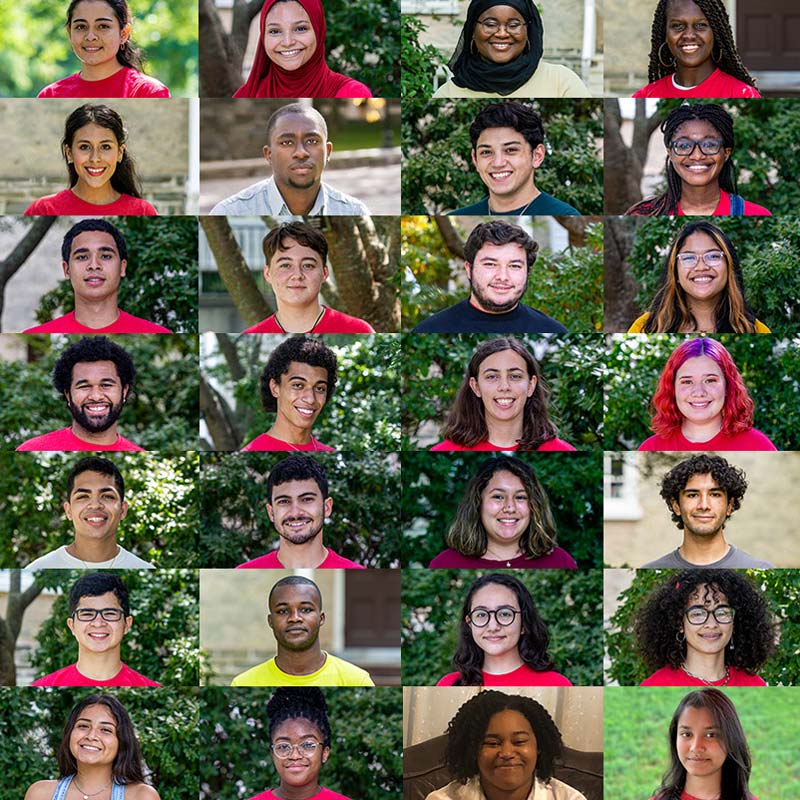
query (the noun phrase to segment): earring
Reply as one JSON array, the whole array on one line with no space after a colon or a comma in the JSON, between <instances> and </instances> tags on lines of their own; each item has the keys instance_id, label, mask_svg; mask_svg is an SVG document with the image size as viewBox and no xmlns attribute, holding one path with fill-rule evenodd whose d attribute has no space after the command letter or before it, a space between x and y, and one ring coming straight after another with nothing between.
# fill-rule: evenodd
<instances>
[{"instance_id":1,"label":"earring","mask_svg":"<svg viewBox=\"0 0 800 800\"><path fill-rule=\"evenodd\" d=\"M526 39L526 45L524 51L524 52L529 53L531 50L531 46L530 39Z\"/></svg>"},{"instance_id":2,"label":"earring","mask_svg":"<svg viewBox=\"0 0 800 800\"><path fill-rule=\"evenodd\" d=\"M471 40L470 47L470 51L471 55L475 56L477 55L477 51L475 41L473 37Z\"/></svg>"},{"instance_id":3,"label":"earring","mask_svg":"<svg viewBox=\"0 0 800 800\"><path fill-rule=\"evenodd\" d=\"M676 634L676 641L677 641L679 645L683 645L685 642L686 638L684 633L683 630L679 630Z\"/></svg>"},{"instance_id":4,"label":"earring","mask_svg":"<svg viewBox=\"0 0 800 800\"><path fill-rule=\"evenodd\" d=\"M658 54L659 61L663 66L668 67L674 67L676 62L674 56L672 56L671 62L665 62L662 55L662 51L663 47L668 43L662 42L661 46L659 47Z\"/></svg>"}]
</instances>

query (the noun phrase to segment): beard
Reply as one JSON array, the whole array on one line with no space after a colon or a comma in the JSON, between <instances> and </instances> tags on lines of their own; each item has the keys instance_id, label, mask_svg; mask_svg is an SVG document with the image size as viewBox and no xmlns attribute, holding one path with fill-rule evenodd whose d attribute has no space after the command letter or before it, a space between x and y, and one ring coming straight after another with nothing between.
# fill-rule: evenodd
<instances>
[{"instance_id":1,"label":"beard","mask_svg":"<svg viewBox=\"0 0 800 800\"><path fill-rule=\"evenodd\" d=\"M114 405L113 403L107 413L101 417L91 417L86 414L82 407L75 405L70 398L68 402L68 406L74 421L86 430L95 433L101 433L106 431L117 422L124 406L124 401Z\"/></svg>"},{"instance_id":2,"label":"beard","mask_svg":"<svg viewBox=\"0 0 800 800\"><path fill-rule=\"evenodd\" d=\"M505 313L513 310L519 303L521 298L524 293L524 289L519 295L503 303L497 303L484 294L481 288L479 287L470 278L470 288L472 293L482 308L491 313Z\"/></svg>"},{"instance_id":3,"label":"beard","mask_svg":"<svg viewBox=\"0 0 800 800\"><path fill-rule=\"evenodd\" d=\"M320 521L317 525L312 525L306 532L296 533L286 529L286 522L298 521L297 518L289 518L282 521L280 528L276 528L278 534L289 542L296 545L301 545L312 540L318 536L322 530L324 524Z\"/></svg>"}]
</instances>

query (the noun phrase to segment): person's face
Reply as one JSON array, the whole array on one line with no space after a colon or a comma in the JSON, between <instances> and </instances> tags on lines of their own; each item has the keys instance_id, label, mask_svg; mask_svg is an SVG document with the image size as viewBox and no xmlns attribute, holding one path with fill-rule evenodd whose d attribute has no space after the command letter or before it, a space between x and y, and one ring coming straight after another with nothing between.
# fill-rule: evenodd
<instances>
[{"instance_id":1,"label":"person's face","mask_svg":"<svg viewBox=\"0 0 800 800\"><path fill-rule=\"evenodd\" d=\"M719 486L710 473L692 475L680 492L678 501L672 500L672 507L675 514L679 516L683 522L685 530L697 536L714 536L723 528L728 516L732 513L733 501L728 499L727 492Z\"/></svg>"},{"instance_id":2,"label":"person's face","mask_svg":"<svg viewBox=\"0 0 800 800\"><path fill-rule=\"evenodd\" d=\"M470 378L470 386L475 395L481 399L487 424L494 422L507 422L520 418L523 414L527 399L535 392L537 377L528 375L526 361L517 353L510 349L494 353L483 360L479 366L477 378Z\"/></svg>"},{"instance_id":3,"label":"person's face","mask_svg":"<svg viewBox=\"0 0 800 800\"><path fill-rule=\"evenodd\" d=\"M70 411L75 421L86 430L95 433L106 431L119 419L127 394L127 387L123 387L114 362L105 360L94 362L79 362L73 366L70 390L66 396Z\"/></svg>"},{"instance_id":4,"label":"person's face","mask_svg":"<svg viewBox=\"0 0 800 800\"><path fill-rule=\"evenodd\" d=\"M125 634L129 631L132 623L132 616L125 617L115 622L110 622L103 619L101 615L97 614L92 622L82 622L75 615L67 619L67 625L78 643L79 649L98 654L106 653L119 647ZM108 592L97 596L85 596L80 598L77 609L104 609L111 608L122 609L114 592Z\"/></svg>"},{"instance_id":5,"label":"person's face","mask_svg":"<svg viewBox=\"0 0 800 800\"><path fill-rule=\"evenodd\" d=\"M530 188L533 183L534 169L539 167L544 159L545 151L543 143L533 149L521 133L510 127L486 128L479 136L476 146L472 153L472 160L482 180L491 194L503 197L513 196Z\"/></svg>"},{"instance_id":6,"label":"person's face","mask_svg":"<svg viewBox=\"0 0 800 800\"><path fill-rule=\"evenodd\" d=\"M293 544L303 544L314 539L322 530L325 518L331 514L333 502L331 497L323 500L321 490L314 479L288 481L273 487L272 502L267 504L268 514L280 536Z\"/></svg>"},{"instance_id":7,"label":"person's face","mask_svg":"<svg viewBox=\"0 0 800 800\"><path fill-rule=\"evenodd\" d=\"M319 187L322 174L332 150L332 144L326 140L325 133L313 116L303 113L288 113L280 116L275 124L269 144L264 147L264 156L272 168L274 178L279 189L310 189Z\"/></svg>"},{"instance_id":8,"label":"person's face","mask_svg":"<svg viewBox=\"0 0 800 800\"><path fill-rule=\"evenodd\" d=\"M69 735L69 748L79 765L85 766L108 765L112 764L118 752L119 746L116 721L108 706L98 704L85 707L80 713Z\"/></svg>"},{"instance_id":9,"label":"person's face","mask_svg":"<svg viewBox=\"0 0 800 800\"><path fill-rule=\"evenodd\" d=\"M118 165L122 160L125 146L119 144L113 132L92 122L76 130L71 146L65 146L67 160L74 165L80 183L92 189L102 188L110 181Z\"/></svg>"},{"instance_id":10,"label":"person's face","mask_svg":"<svg viewBox=\"0 0 800 800\"><path fill-rule=\"evenodd\" d=\"M316 36L308 14L300 4L291 0L287 2L277 2L266 15L263 44L267 57L278 66L286 70L292 71L296 70L308 62L316 51L317 45Z\"/></svg>"},{"instance_id":11,"label":"person's face","mask_svg":"<svg viewBox=\"0 0 800 800\"><path fill-rule=\"evenodd\" d=\"M708 618L705 623L698 625L691 624L684 613L683 620L683 631L686 638L687 647L703 654L715 654L723 651L730 641L733 633L734 622L724 624L717 622L713 614L709 614ZM700 584L688 599L686 608L697 606L703 607L710 612L721 606L729 606L730 604L725 593L715 592L704 584Z\"/></svg>"},{"instance_id":12,"label":"person's face","mask_svg":"<svg viewBox=\"0 0 800 800\"><path fill-rule=\"evenodd\" d=\"M473 40L478 54L486 60L497 63L508 63L519 57L525 49L527 42L527 26L521 13L510 6L498 5L488 9L480 15L473 29Z\"/></svg>"},{"instance_id":13,"label":"person's face","mask_svg":"<svg viewBox=\"0 0 800 800\"><path fill-rule=\"evenodd\" d=\"M731 153L731 148L723 146L715 156L703 154L698 144L690 155L676 155L672 150L668 148L668 157L679 178L689 186L698 187L704 187L717 182L723 168ZM709 139L722 140L719 132L711 123L704 120L689 120L676 128L671 140L686 139L696 143Z\"/></svg>"},{"instance_id":14,"label":"person's face","mask_svg":"<svg viewBox=\"0 0 800 800\"><path fill-rule=\"evenodd\" d=\"M285 721L276 727L272 741L273 745L284 743L294 746L290 756L282 758L272 752L272 759L282 785L297 788L317 785L321 767L329 757L330 748L322 746L323 736L317 725L310 721L302 718L294 718ZM298 746L307 742L313 742L317 745L312 755L303 755Z\"/></svg>"},{"instance_id":15,"label":"person's face","mask_svg":"<svg viewBox=\"0 0 800 800\"><path fill-rule=\"evenodd\" d=\"M325 615L321 608L321 598L314 586L302 584L280 586L273 591L267 622L272 630L279 648L291 651L305 651L310 649L318 642L319 630L325 620Z\"/></svg>"},{"instance_id":16,"label":"person's face","mask_svg":"<svg viewBox=\"0 0 800 800\"><path fill-rule=\"evenodd\" d=\"M68 262L61 261L64 277L70 280L75 295L89 301L100 301L117 293L120 281L126 271L127 261L120 258L114 237L109 233L102 231L86 231L77 235L73 240Z\"/></svg>"},{"instance_id":17,"label":"person's face","mask_svg":"<svg viewBox=\"0 0 800 800\"><path fill-rule=\"evenodd\" d=\"M687 236L680 249L679 254L691 253L697 256L697 264L693 267L684 267L679 257L677 261L678 280L681 287L689 298L698 301L707 301L716 299L726 288L728 281L728 265L724 252L719 266L710 266L703 260L702 256L708 253L719 253L723 252L712 237L700 230Z\"/></svg>"},{"instance_id":18,"label":"person's face","mask_svg":"<svg viewBox=\"0 0 800 800\"><path fill-rule=\"evenodd\" d=\"M121 26L118 19L110 5L102 0L84 0L75 6L68 28L70 44L74 53L83 63L92 66L115 60L120 47L126 42L130 34L130 25Z\"/></svg>"},{"instance_id":19,"label":"person's face","mask_svg":"<svg viewBox=\"0 0 800 800\"><path fill-rule=\"evenodd\" d=\"M264 277L272 287L280 306L304 307L317 301L321 287L328 277L328 270L319 253L311 248L300 244L292 238L285 240L286 249L279 248L264 269Z\"/></svg>"},{"instance_id":20,"label":"person's face","mask_svg":"<svg viewBox=\"0 0 800 800\"><path fill-rule=\"evenodd\" d=\"M484 627L477 627L471 624L470 629L475 642L487 655L500 656L517 649L522 630L522 622L520 614L515 615L513 623L505 626L498 623L495 614L489 616L489 623ZM488 584L477 591L473 594L470 605L470 615L479 609L496 612L500 607L507 607L519 612L519 603L514 591L507 587L497 584Z\"/></svg>"},{"instance_id":21,"label":"person's face","mask_svg":"<svg viewBox=\"0 0 800 800\"><path fill-rule=\"evenodd\" d=\"M519 796L526 796L533 782L538 754L536 737L527 718L517 710L506 709L495 714L490 718L478 754L478 767L481 784L487 796L511 793L521 789L526 791Z\"/></svg>"},{"instance_id":22,"label":"person's face","mask_svg":"<svg viewBox=\"0 0 800 800\"><path fill-rule=\"evenodd\" d=\"M527 255L522 245L514 243L499 245L486 243L477 251L472 264L466 263L465 268L470 283L471 293L470 301L480 310L489 313L503 313L513 310L518 304L526 289L528 277Z\"/></svg>"},{"instance_id":23,"label":"person's face","mask_svg":"<svg viewBox=\"0 0 800 800\"><path fill-rule=\"evenodd\" d=\"M327 400L328 384L328 373L325 368L313 366L302 362L290 362L288 370L281 377L280 382L270 379L270 390L277 402L277 416L295 427L303 429L311 429Z\"/></svg>"},{"instance_id":24,"label":"person's face","mask_svg":"<svg viewBox=\"0 0 800 800\"><path fill-rule=\"evenodd\" d=\"M92 540L102 540L115 538L120 521L125 518L128 508L128 503L122 500L111 476L91 471L85 471L76 476L70 497L62 504L67 517L73 524L77 538Z\"/></svg>"},{"instance_id":25,"label":"person's face","mask_svg":"<svg viewBox=\"0 0 800 800\"><path fill-rule=\"evenodd\" d=\"M720 772L727 756L727 752L723 743L720 729L716 726L712 713L706 708L696 708L689 706L681 713L678 722L676 747L679 759L688 775L698 778L708 778Z\"/></svg>"},{"instance_id":26,"label":"person's face","mask_svg":"<svg viewBox=\"0 0 800 800\"><path fill-rule=\"evenodd\" d=\"M721 418L726 396L726 382L720 366L711 357L703 355L688 359L676 370L675 385L675 396L677 408L686 420L695 424L708 424Z\"/></svg>"},{"instance_id":27,"label":"person's face","mask_svg":"<svg viewBox=\"0 0 800 800\"><path fill-rule=\"evenodd\" d=\"M711 59L714 42L714 35L710 24L704 13L693 0L670 0L667 5L666 14L666 43L677 64L686 68L694 68L698 67Z\"/></svg>"},{"instance_id":28,"label":"person's face","mask_svg":"<svg viewBox=\"0 0 800 800\"><path fill-rule=\"evenodd\" d=\"M518 542L528 528L530 520L530 508L528 495L520 478L508 471L497 471L491 478L481 494L481 521L487 534L489 547L495 544L507 546Z\"/></svg>"}]
</instances>

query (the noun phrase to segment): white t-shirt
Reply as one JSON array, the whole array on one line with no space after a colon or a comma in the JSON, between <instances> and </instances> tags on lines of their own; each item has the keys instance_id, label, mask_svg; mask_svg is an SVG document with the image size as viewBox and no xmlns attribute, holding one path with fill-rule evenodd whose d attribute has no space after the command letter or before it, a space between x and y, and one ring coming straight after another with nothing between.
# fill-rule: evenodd
<instances>
[{"instance_id":1,"label":"white t-shirt","mask_svg":"<svg viewBox=\"0 0 800 800\"><path fill-rule=\"evenodd\" d=\"M536 778L527 800L587 800L581 792L558 780L553 777L547 785ZM481 789L479 777L472 777L465 785L455 781L440 789L428 794L426 800L486 800L485 796Z\"/></svg>"},{"instance_id":2,"label":"white t-shirt","mask_svg":"<svg viewBox=\"0 0 800 800\"><path fill-rule=\"evenodd\" d=\"M40 569L61 568L78 569L82 568L101 569L117 568L124 569L152 569L155 567L150 563L145 561L119 545L119 551L114 558L101 562L87 562L74 557L67 552L66 545L43 555L30 563L26 568L32 570Z\"/></svg>"}]
</instances>

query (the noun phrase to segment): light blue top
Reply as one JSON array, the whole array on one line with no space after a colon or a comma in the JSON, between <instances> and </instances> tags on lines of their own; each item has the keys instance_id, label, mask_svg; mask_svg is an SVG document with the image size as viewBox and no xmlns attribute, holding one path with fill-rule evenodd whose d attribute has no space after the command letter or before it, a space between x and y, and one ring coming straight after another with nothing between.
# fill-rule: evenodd
<instances>
[{"instance_id":1,"label":"light blue top","mask_svg":"<svg viewBox=\"0 0 800 800\"><path fill-rule=\"evenodd\" d=\"M68 789L75 775L71 775L60 779L57 786L52 800L65 800ZM112 785L111 800L123 800L125 793L125 785L117 782L113 780Z\"/></svg>"}]
</instances>

